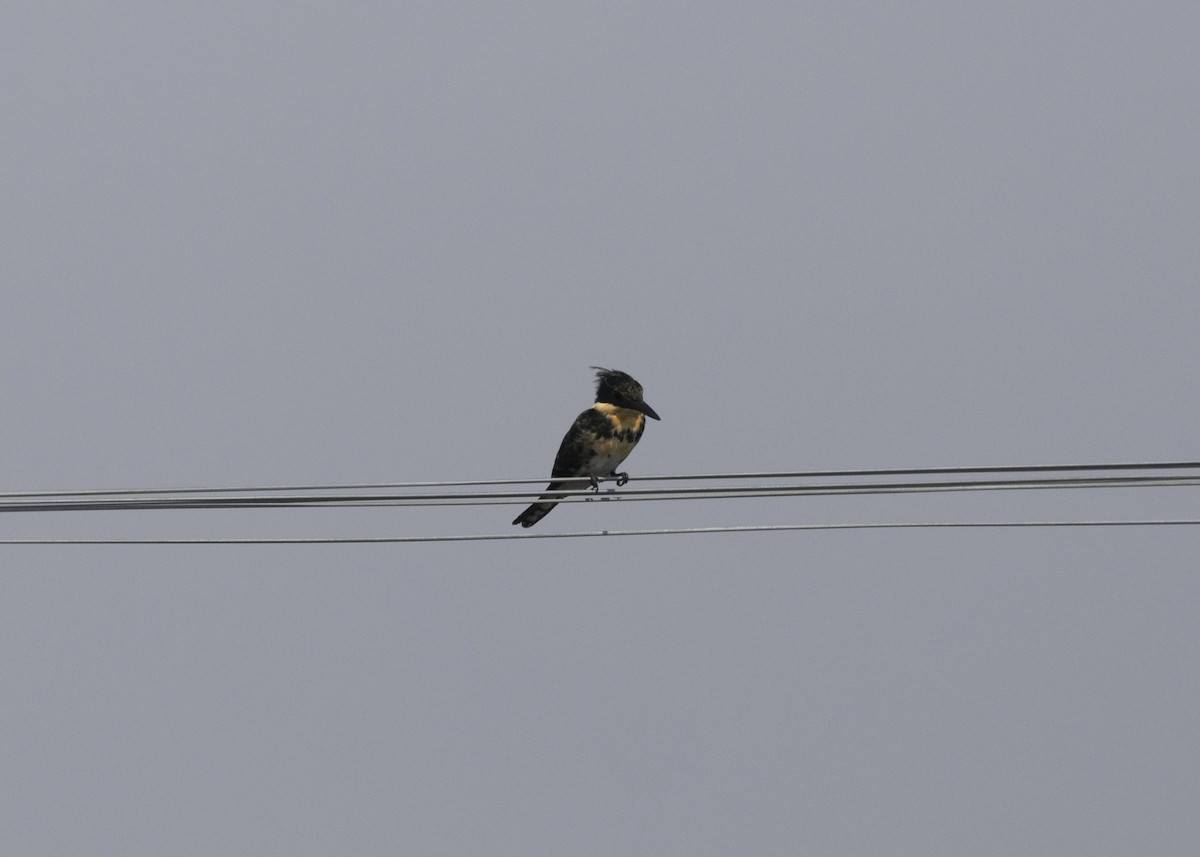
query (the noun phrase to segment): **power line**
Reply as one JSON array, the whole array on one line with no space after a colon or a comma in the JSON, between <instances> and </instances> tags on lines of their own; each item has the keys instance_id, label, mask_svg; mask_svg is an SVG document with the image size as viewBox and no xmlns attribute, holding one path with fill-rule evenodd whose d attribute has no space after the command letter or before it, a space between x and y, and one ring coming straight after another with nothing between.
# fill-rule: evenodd
<instances>
[{"instance_id":1,"label":"power line","mask_svg":"<svg viewBox=\"0 0 1200 857\"><path fill-rule=\"evenodd\" d=\"M558 502L726 499L985 491L1192 487L1200 485L1200 462L1163 461L1135 463L867 469L650 476L629 480L640 483L693 481L697 485L640 487L594 492L584 479L573 480L574 487L554 490ZM509 480L481 480L259 487L87 490L0 493L0 512L18 512L318 508L523 504L544 494L545 478ZM512 533L469 535L312 538L44 539L0 539L0 545L370 544L592 537L606 535L650 535L821 530L999 527L1092 527L1196 525L1200 520L1157 520L865 523L726 526L610 531ZM466 490L516 486L519 490Z\"/></svg>"},{"instance_id":2,"label":"power line","mask_svg":"<svg viewBox=\"0 0 1200 857\"><path fill-rule=\"evenodd\" d=\"M895 481L765 485L701 486L677 488L635 488L597 493L588 488L556 489L554 495L562 495L558 502L673 500L688 499L732 499L813 496L1015 490L1142 488L1200 486L1200 473L1176 475L1085 476L1009 479ZM521 504L540 497L545 489L540 487L535 490L468 492L372 493L312 493L285 495L257 494L170 496L127 496L126 492L71 496L9 495L9 499L0 500L0 512L57 512L68 511L167 510L384 506L427 506ZM586 485L586 480L574 480L576 484Z\"/></svg>"},{"instance_id":3,"label":"power line","mask_svg":"<svg viewBox=\"0 0 1200 857\"><path fill-rule=\"evenodd\" d=\"M917 476L938 476L980 474L1049 473L1176 470L1187 469L1200 471L1200 461L1157 461L1136 463L1120 463L954 466L909 468L839 469L633 476L630 482L842 478ZM138 495L216 495L238 493L270 493L376 491L400 489L481 487L509 485L543 485L549 480L544 476L510 479L457 480L212 487L187 487L55 490L18 492L0 492L0 499L92 497Z\"/></svg>"},{"instance_id":4,"label":"power line","mask_svg":"<svg viewBox=\"0 0 1200 857\"><path fill-rule=\"evenodd\" d=\"M418 543L581 538L616 536L659 536L664 535L816 531L927 529L959 529L1161 527L1200 526L1200 519L1161 519L1157 520L1087 520L966 522L962 521L865 523L823 523L729 526L565 532L516 533L427 536L343 537L257 538L169 538L147 539L126 538L90 539L0 539L0 546L35 545L75 546L184 545L330 545Z\"/></svg>"}]
</instances>

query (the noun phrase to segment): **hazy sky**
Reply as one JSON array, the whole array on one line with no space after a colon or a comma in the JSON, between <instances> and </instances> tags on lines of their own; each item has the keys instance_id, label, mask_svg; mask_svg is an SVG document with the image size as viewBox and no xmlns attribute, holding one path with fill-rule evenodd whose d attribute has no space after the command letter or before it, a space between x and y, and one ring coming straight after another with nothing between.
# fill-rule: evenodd
<instances>
[{"instance_id":1,"label":"hazy sky","mask_svg":"<svg viewBox=\"0 0 1200 857\"><path fill-rule=\"evenodd\" d=\"M660 415L628 462L631 474L1197 459L1200 303L1200 5L1191 3L517 3L294 4L27 3L6 12L0 34L3 490L337 483L530 477L547 473L563 431L592 398L592 363L630 371ZM1198 528L831 532L372 546L0 547L0 852L15 854L633 854L1192 855L1200 852L1200 588ZM1198 517L1197 488L563 505L532 532L771 523ZM430 509L121 512L4 516L0 537L268 537L510 532L517 505Z\"/></svg>"}]
</instances>

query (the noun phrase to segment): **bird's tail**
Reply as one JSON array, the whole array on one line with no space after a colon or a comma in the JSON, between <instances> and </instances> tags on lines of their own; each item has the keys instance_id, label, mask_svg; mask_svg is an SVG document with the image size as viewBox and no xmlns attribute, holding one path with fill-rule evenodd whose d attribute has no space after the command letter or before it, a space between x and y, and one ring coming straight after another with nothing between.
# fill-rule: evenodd
<instances>
[{"instance_id":1,"label":"bird's tail","mask_svg":"<svg viewBox=\"0 0 1200 857\"><path fill-rule=\"evenodd\" d=\"M550 512L565 495L559 494L546 493L539 497L539 501L531 505L513 520L512 525L518 524L526 528L533 526ZM555 491L575 487L575 480L551 482L547 487L547 491ZM585 480L580 482L579 487L584 487L589 483Z\"/></svg>"}]
</instances>

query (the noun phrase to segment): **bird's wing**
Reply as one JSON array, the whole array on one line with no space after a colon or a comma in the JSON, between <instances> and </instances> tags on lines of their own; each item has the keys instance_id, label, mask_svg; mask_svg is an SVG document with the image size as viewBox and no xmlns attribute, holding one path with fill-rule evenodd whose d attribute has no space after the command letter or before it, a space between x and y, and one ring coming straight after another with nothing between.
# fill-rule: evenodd
<instances>
[{"instance_id":1,"label":"bird's wing","mask_svg":"<svg viewBox=\"0 0 1200 857\"><path fill-rule=\"evenodd\" d=\"M558 451L552 471L552 477L559 477L587 475L587 466L592 457L594 449L600 440L612 436L614 429L610 420L597 410L590 408L580 414L565 435Z\"/></svg>"}]
</instances>

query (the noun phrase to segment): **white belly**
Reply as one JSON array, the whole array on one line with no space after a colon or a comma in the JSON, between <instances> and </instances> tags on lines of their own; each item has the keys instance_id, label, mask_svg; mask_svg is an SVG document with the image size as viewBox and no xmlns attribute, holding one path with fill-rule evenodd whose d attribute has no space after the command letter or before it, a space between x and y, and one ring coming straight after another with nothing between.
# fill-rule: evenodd
<instances>
[{"instance_id":1,"label":"white belly","mask_svg":"<svg viewBox=\"0 0 1200 857\"><path fill-rule=\"evenodd\" d=\"M599 476L605 476L615 471L618 466L626 459L633 448L634 444L621 441L609 441L602 445L598 452L589 459L588 466L588 475Z\"/></svg>"}]
</instances>

